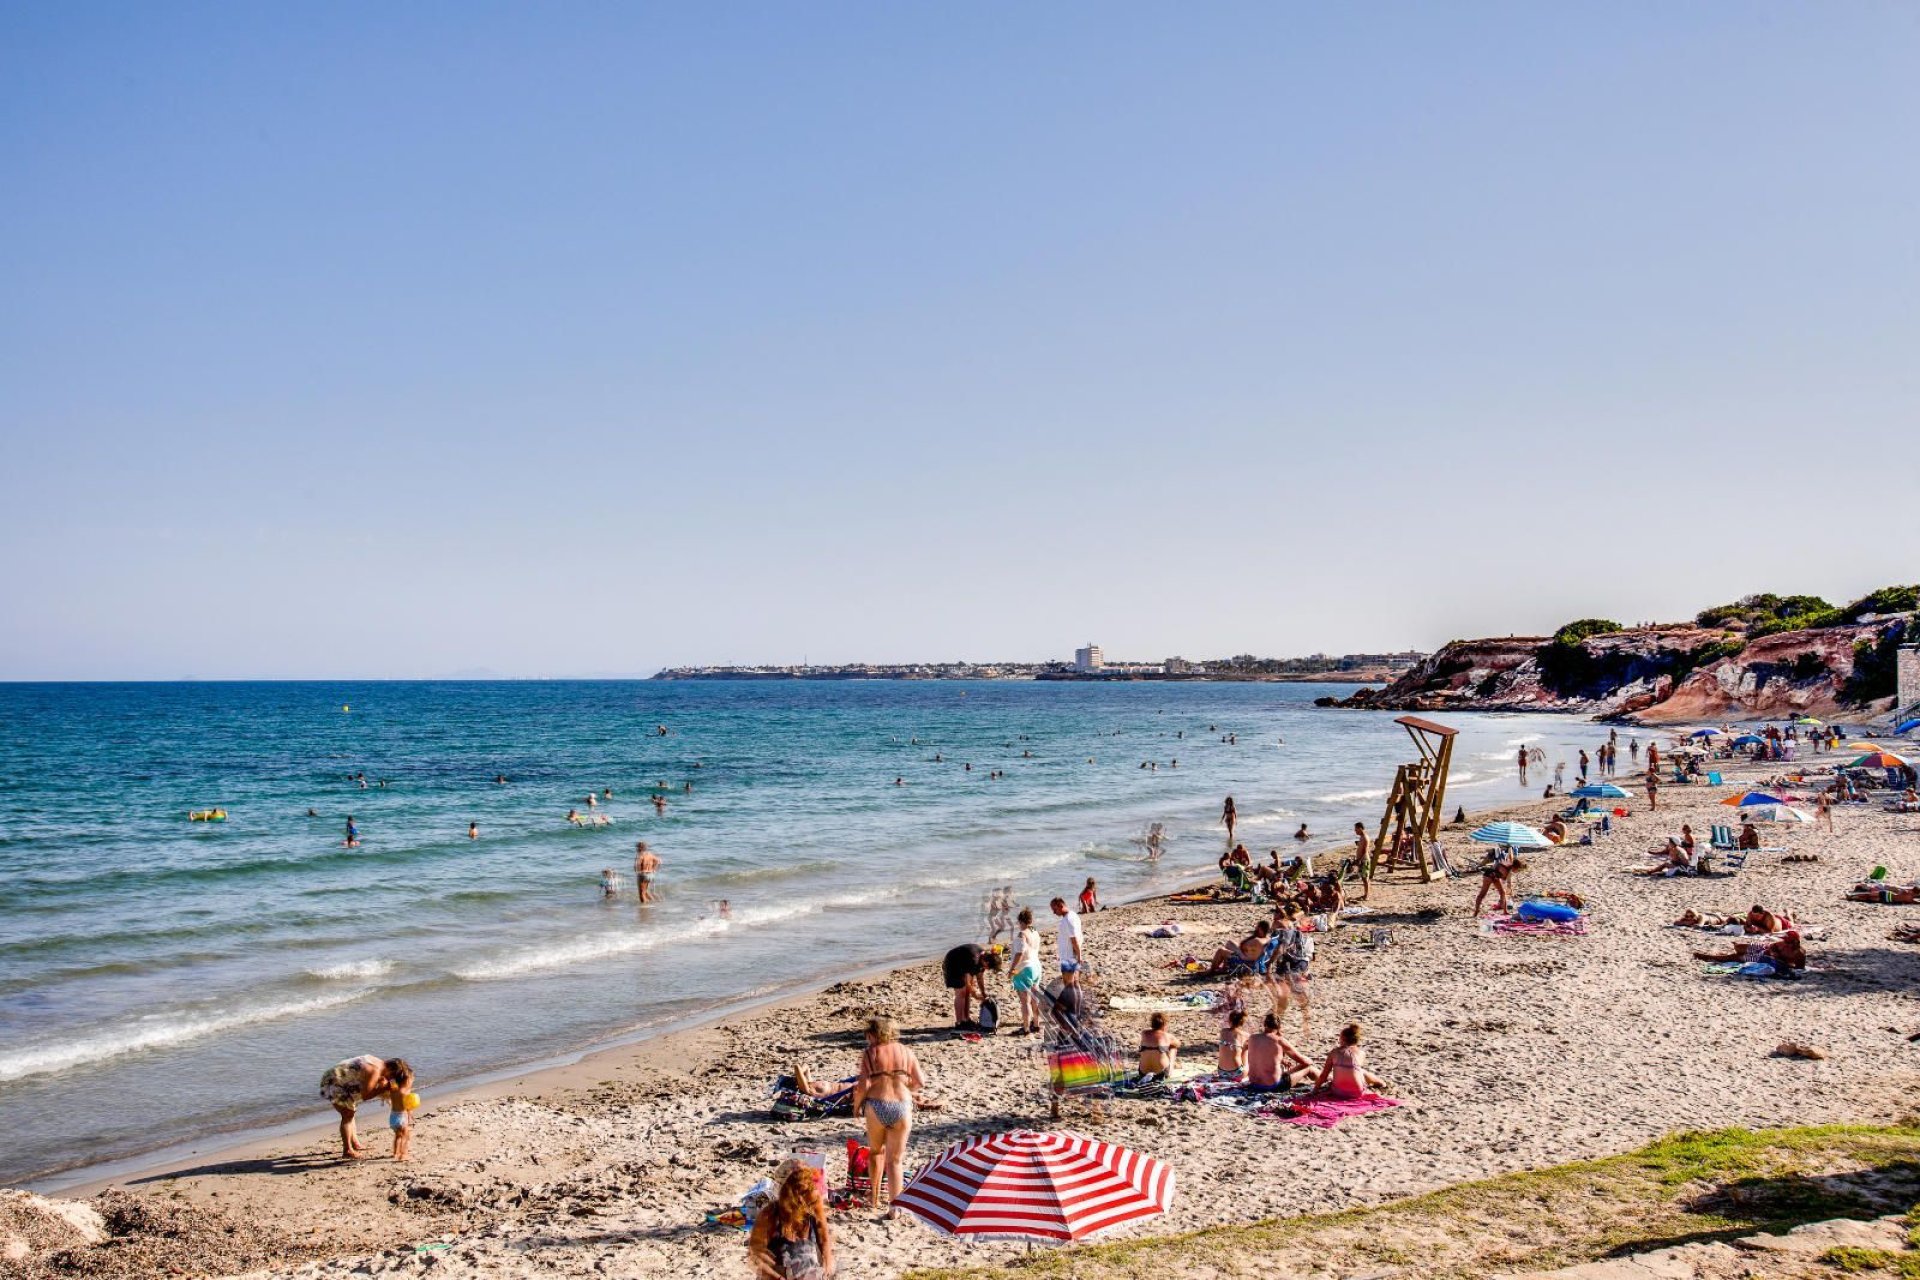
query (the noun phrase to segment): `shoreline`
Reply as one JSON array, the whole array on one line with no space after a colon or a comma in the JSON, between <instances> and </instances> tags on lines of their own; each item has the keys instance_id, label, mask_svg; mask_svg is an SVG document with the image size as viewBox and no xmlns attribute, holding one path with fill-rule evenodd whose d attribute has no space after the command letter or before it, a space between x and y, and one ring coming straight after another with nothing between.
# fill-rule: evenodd
<instances>
[{"instance_id":1,"label":"shoreline","mask_svg":"<svg viewBox=\"0 0 1920 1280\"><path fill-rule=\"evenodd\" d=\"M1823 853L1814 865L1782 864L1777 854L1734 878L1651 880L1615 874L1663 830L1721 820L1717 790L1663 787L1657 816L1636 798L1610 838L1532 856L1518 889L1575 888L1592 903L1593 938L1487 937L1470 917L1477 876L1377 881L1372 905L1386 914L1393 945L1369 950L1367 921L1324 937L1315 964L1315 1023L1308 1037L1285 1031L1316 1061L1342 1021L1361 1020L1404 1107L1323 1132L1199 1106L1119 1101L1101 1119L1070 1103L1063 1125L1158 1154L1175 1164L1183 1194L1170 1215L1137 1230L1148 1236L1336 1207L1363 1206L1500 1173L1613 1154L1678 1129L1892 1119L1907 1113L1920 1070L1904 1037L1919 1016L1920 954L1881 942L1900 909L1838 902L1841 890L1875 861L1920 873L1909 820L1861 810L1842 814L1839 840L1796 827L1785 842ZM232 1271L315 1280L416 1265L427 1250L443 1275L730 1274L739 1264L739 1234L700 1225L792 1149L824 1149L838 1178L838 1147L858 1131L845 1119L776 1124L767 1118L766 1080L796 1059L829 1080L851 1066L861 1020L875 1010L896 1015L946 1109L920 1117L909 1164L962 1135L1017 1125L1048 1128L1041 1063L1019 1036L969 1043L953 1035L937 964L924 958L713 1011L693 1023L428 1095L413 1163L391 1162L373 1116L360 1126L377 1159L342 1163L325 1112L281 1135L209 1142L183 1158L138 1160L141 1169L67 1183L67 1195L130 1185L143 1202L173 1205L212 1232L257 1231L263 1251ZM1215 987L1162 968L1185 951L1205 955L1265 912L1247 905L1169 905L1157 894L1086 917L1103 998ZM1787 910L1821 930L1812 971L1798 984L1704 977L1688 951L1720 940L1669 925L1681 907L1741 911L1752 900ZM992 1265L1017 1257L1021 1246L944 1240L914 1222L835 1214L849 1275L888 1277L912 1266ZM1178 1013L1174 1027L1193 1052L1211 1059L1212 1016ZM1566 802L1534 798L1475 811L1471 824L1505 816L1533 820ZM1830 1059L1806 1064L1766 1056L1784 1038L1823 1045ZM1147 927L1171 916L1188 930L1172 942L1147 938ZM1725 764L1731 782L1779 769ZM1145 1016L1111 1013L1121 1036ZM1462 850L1463 827L1447 827L1442 840ZM1310 843L1315 857L1349 846Z\"/></svg>"}]
</instances>

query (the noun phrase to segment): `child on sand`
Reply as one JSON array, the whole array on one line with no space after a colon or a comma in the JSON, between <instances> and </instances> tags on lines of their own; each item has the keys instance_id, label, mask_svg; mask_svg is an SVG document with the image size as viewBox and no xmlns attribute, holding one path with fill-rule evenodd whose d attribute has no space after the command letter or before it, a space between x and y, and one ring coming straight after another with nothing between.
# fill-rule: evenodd
<instances>
[{"instance_id":1,"label":"child on sand","mask_svg":"<svg viewBox=\"0 0 1920 1280\"><path fill-rule=\"evenodd\" d=\"M410 1092L411 1082L410 1076L405 1084L396 1081L390 1084L386 1094L390 1108L389 1125L394 1137L393 1159L403 1161L409 1159L412 1125L411 1112L419 1106L418 1095Z\"/></svg>"},{"instance_id":2,"label":"child on sand","mask_svg":"<svg viewBox=\"0 0 1920 1280\"><path fill-rule=\"evenodd\" d=\"M1096 882L1093 877L1089 877L1079 896L1079 912L1083 914L1099 911L1101 907L1098 899Z\"/></svg>"}]
</instances>

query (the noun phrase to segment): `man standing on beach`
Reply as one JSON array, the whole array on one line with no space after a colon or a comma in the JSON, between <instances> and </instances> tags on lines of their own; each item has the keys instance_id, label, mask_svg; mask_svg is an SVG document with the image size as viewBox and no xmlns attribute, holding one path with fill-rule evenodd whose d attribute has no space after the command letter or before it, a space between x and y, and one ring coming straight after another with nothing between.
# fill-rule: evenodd
<instances>
[{"instance_id":1,"label":"man standing on beach","mask_svg":"<svg viewBox=\"0 0 1920 1280\"><path fill-rule=\"evenodd\" d=\"M1369 854L1369 843L1363 822L1356 822L1353 827L1356 848L1355 855L1355 866L1359 870L1362 882L1361 900L1365 900L1370 892L1371 864ZM1524 752L1523 754L1523 781L1524 779Z\"/></svg>"},{"instance_id":2,"label":"man standing on beach","mask_svg":"<svg viewBox=\"0 0 1920 1280\"><path fill-rule=\"evenodd\" d=\"M1081 922L1078 914L1069 909L1064 898L1056 897L1051 900L1050 907L1056 918L1058 964L1063 975L1077 973L1084 963L1084 955Z\"/></svg>"},{"instance_id":3,"label":"man standing on beach","mask_svg":"<svg viewBox=\"0 0 1920 1280\"><path fill-rule=\"evenodd\" d=\"M1517 759L1519 775L1519 780L1522 786L1526 786L1528 782L1529 753L1524 744L1518 751Z\"/></svg>"},{"instance_id":4,"label":"man standing on beach","mask_svg":"<svg viewBox=\"0 0 1920 1280\"><path fill-rule=\"evenodd\" d=\"M1647 771L1645 779L1645 786L1650 810L1657 810L1657 796L1659 781L1657 769L1650 767Z\"/></svg>"},{"instance_id":5,"label":"man standing on beach","mask_svg":"<svg viewBox=\"0 0 1920 1280\"><path fill-rule=\"evenodd\" d=\"M639 903L648 904L655 900L652 891L652 882L660 867L661 861L644 840L637 842L634 868L637 884Z\"/></svg>"}]
</instances>

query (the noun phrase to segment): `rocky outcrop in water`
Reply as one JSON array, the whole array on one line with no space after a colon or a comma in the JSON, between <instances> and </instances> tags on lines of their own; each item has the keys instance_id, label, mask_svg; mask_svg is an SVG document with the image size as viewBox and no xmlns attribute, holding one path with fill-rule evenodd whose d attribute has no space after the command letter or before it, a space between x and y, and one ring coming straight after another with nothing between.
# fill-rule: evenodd
<instances>
[{"instance_id":1,"label":"rocky outcrop in water","mask_svg":"<svg viewBox=\"0 0 1920 1280\"><path fill-rule=\"evenodd\" d=\"M1383 689L1361 691L1344 700L1322 699L1322 705L1417 711L1554 711L1620 717L1646 722L1792 717L1801 715L1857 717L1884 709L1885 700L1865 697L1855 667L1862 657L1883 653L1905 633L1907 617L1778 633L1747 641L1740 630L1681 624L1624 629L1571 641L1549 637L1512 637L1452 642Z\"/></svg>"}]
</instances>

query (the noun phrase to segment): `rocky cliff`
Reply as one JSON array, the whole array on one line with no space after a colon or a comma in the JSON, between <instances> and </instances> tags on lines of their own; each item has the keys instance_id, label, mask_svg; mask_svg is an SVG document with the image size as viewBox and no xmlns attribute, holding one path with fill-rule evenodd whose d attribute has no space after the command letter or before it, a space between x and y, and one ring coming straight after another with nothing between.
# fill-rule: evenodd
<instances>
[{"instance_id":1,"label":"rocky cliff","mask_svg":"<svg viewBox=\"0 0 1920 1280\"><path fill-rule=\"evenodd\" d=\"M1323 705L1420 711L1557 711L1619 717L1647 723L1783 717L1811 714L1823 718L1858 717L1884 709L1884 700L1868 700L1855 666L1861 655L1887 652L1908 624L1904 617L1864 623L1778 632L1748 641L1739 629L1679 624L1626 629L1584 638L1518 637L1452 642L1382 689L1364 690L1345 700L1322 699Z\"/></svg>"}]
</instances>

